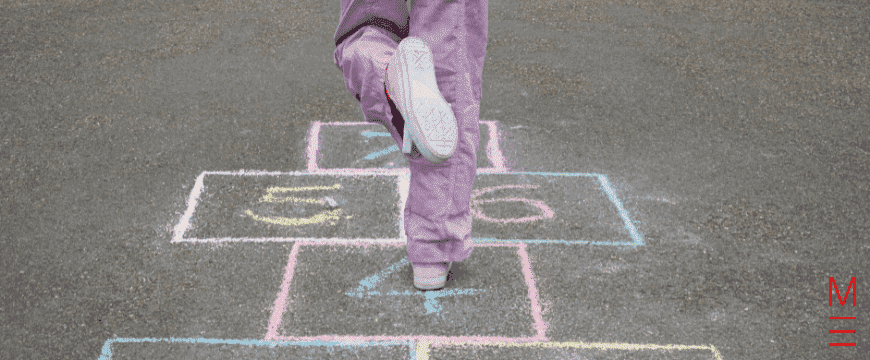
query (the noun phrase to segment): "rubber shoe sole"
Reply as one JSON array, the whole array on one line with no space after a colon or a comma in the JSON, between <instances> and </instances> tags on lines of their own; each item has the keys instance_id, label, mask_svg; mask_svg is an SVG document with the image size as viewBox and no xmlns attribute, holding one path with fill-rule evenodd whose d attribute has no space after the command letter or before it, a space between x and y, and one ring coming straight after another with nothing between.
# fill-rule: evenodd
<instances>
[{"instance_id":1,"label":"rubber shoe sole","mask_svg":"<svg viewBox=\"0 0 870 360\"><path fill-rule=\"evenodd\" d=\"M435 290L443 288L446 284L447 274L452 266L452 262L447 265L446 270L444 268L443 263L437 264L413 265L414 279L414 286L420 290Z\"/></svg>"},{"instance_id":2,"label":"rubber shoe sole","mask_svg":"<svg viewBox=\"0 0 870 360\"><path fill-rule=\"evenodd\" d=\"M428 161L438 164L446 161L454 154L458 144L458 126L452 109L438 89L434 67L434 58L429 47L422 39L415 37L407 37L400 42L390 63L387 68L386 81L387 95L393 101L405 120L403 139L403 153L410 154L414 144L420 152Z\"/></svg>"}]
</instances>

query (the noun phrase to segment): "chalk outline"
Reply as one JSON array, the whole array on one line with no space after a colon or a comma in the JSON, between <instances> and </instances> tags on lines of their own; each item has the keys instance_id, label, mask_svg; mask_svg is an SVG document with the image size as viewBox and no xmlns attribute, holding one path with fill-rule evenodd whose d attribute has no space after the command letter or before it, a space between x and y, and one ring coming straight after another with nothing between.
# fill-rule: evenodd
<instances>
[{"instance_id":1,"label":"chalk outline","mask_svg":"<svg viewBox=\"0 0 870 360\"><path fill-rule=\"evenodd\" d=\"M272 348L279 346L308 346L345 347L394 346L398 345L409 346L410 360L428 360L431 347L436 344L423 338L404 341L363 341L351 340L327 341L276 341L245 339L174 338L119 338L109 339L104 343L99 360L112 360L111 346L116 343L132 343L155 342L209 344L260 346L268 346ZM496 343L454 343L449 345L437 344L437 346L449 346L478 345L506 347L579 348L586 349L590 348L604 350L630 350L634 351L647 350L710 350L716 360L723 360L715 346L691 345L664 345L620 343L590 343L580 341L576 342L535 342L510 344Z\"/></svg>"},{"instance_id":2,"label":"chalk outline","mask_svg":"<svg viewBox=\"0 0 870 360\"><path fill-rule=\"evenodd\" d=\"M413 343L408 341L400 342L377 342L343 341L275 341L248 339L219 339L197 338L120 338L108 339L103 345L101 354L98 360L112 360L112 351L111 346L116 343L129 343L158 342L181 343L231 345L266 346L273 348L277 346L320 346L333 347L337 346L346 347L357 346L361 347L380 346L393 346L398 345L409 346L410 350L411 359L415 359L415 347Z\"/></svg>"},{"instance_id":3,"label":"chalk outline","mask_svg":"<svg viewBox=\"0 0 870 360\"><path fill-rule=\"evenodd\" d=\"M531 262L526 249L527 245L523 243L485 244L475 244L474 247L516 247L521 269L528 288L528 295L534 330L537 334L532 336L515 338L492 336L454 336L450 337L440 336L362 336L326 335L301 337L295 336L280 336L278 332L285 313L289 306L289 292L295 271L299 250L303 246L330 246L335 244L330 242L309 242L302 241L294 243L289 255L284 277L272 309L265 340L296 341L341 341L346 338L352 338L358 341L409 341L417 339L425 339L438 343L463 343L484 341L509 343L518 342L538 342L547 341L546 332L549 325L543 320L540 298L531 267ZM367 248L372 245L401 247L406 245L401 243L383 243L379 244L361 243L353 243L352 245Z\"/></svg>"},{"instance_id":4,"label":"chalk outline","mask_svg":"<svg viewBox=\"0 0 870 360\"><path fill-rule=\"evenodd\" d=\"M198 177L187 201L188 205L187 209L174 229L174 236L170 243L187 242L262 242L319 241L340 242L398 243L403 244L407 242L404 231L404 206L409 188L410 170L404 167L401 172L397 172L392 169L358 169L320 170L316 172L274 172L249 170L229 171L204 171ZM190 222L204 187L203 183L205 175L256 176L303 176L312 175L319 176L324 175L347 176L397 176L397 187L400 197L398 206L400 211L397 238L356 238L352 239L338 238L309 238L293 237L283 238L279 237L263 238L210 238L204 239L190 238L186 239L182 237L190 227ZM507 243L520 242L530 244L544 244L585 245L624 246L635 247L645 245L643 235L635 226L606 175L593 173L514 172L500 173L483 172L481 168L476 175L528 175L574 177L596 177L601 189L616 208L631 238L632 242L577 240L521 239L502 240L491 238L472 238L473 243L494 243L503 242Z\"/></svg>"}]
</instances>

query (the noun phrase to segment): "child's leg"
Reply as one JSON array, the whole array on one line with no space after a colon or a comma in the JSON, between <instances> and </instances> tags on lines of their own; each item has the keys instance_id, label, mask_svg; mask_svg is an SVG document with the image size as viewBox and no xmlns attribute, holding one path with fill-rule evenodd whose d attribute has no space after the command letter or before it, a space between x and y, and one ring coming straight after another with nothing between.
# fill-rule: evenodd
<instances>
[{"instance_id":1,"label":"child's leg","mask_svg":"<svg viewBox=\"0 0 870 360\"><path fill-rule=\"evenodd\" d=\"M481 94L481 81L487 34L487 1L457 0L453 2L425 0L417 0L411 9L410 35L424 39L432 50L434 57L437 83L441 93L453 109L459 128L459 144L453 156L443 163L435 165L424 158L409 159L411 173L409 193L405 209L405 228L408 239L408 259L415 263L428 263L461 261L470 256L472 249L471 233L472 217L469 206L472 186L476 175L477 151L479 144L479 110Z\"/></svg>"},{"instance_id":2,"label":"child's leg","mask_svg":"<svg viewBox=\"0 0 870 360\"><path fill-rule=\"evenodd\" d=\"M403 123L398 111L392 111L384 91L385 69L399 42L408 35L409 14L404 1L400 0L342 0L341 18L335 34L336 48L334 55L334 62L344 75L347 89L360 103L364 117L368 122L381 124L386 127L401 149L402 143L401 133L397 129L397 123L400 127Z\"/></svg>"}]
</instances>

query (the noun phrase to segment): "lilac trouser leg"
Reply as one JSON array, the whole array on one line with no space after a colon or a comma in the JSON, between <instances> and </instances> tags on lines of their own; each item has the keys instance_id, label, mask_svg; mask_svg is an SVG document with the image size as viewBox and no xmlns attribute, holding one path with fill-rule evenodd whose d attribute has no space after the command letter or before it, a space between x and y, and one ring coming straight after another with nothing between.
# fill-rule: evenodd
<instances>
[{"instance_id":1,"label":"lilac trouser leg","mask_svg":"<svg viewBox=\"0 0 870 360\"><path fill-rule=\"evenodd\" d=\"M451 2L440 0L416 0L410 15L402 0L342 0L342 14L336 33L335 65L344 73L347 88L360 102L366 121L384 125L401 149L403 136L396 127L405 124L400 114L392 109L384 92L385 69L399 42L407 35L424 39L433 51L437 83L440 91L452 108L459 126L459 144L453 156L443 163L435 165L424 158L416 151L408 156L411 176L409 192L405 209L405 231L408 239L407 250L409 262L420 263L461 261L470 256L473 246L471 239L472 215L470 211L470 195L476 173L477 153L479 145L479 113L482 71L487 41L487 0L458 0Z\"/></svg>"}]
</instances>

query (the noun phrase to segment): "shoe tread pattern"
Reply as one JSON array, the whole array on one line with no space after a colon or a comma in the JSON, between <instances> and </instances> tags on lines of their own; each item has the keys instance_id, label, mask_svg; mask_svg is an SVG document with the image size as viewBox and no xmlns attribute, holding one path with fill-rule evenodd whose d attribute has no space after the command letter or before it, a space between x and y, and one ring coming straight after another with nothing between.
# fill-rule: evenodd
<instances>
[{"instance_id":1,"label":"shoe tread pattern","mask_svg":"<svg viewBox=\"0 0 870 360\"><path fill-rule=\"evenodd\" d=\"M408 79L413 84L411 87L413 92L406 101L415 109L414 113L418 116L417 123L421 127L420 140L430 148L440 157L448 156L454 149L458 130L451 110L439 90L435 78L430 78L427 84ZM429 72L434 75L433 55L427 45L421 41L408 41L404 50L406 66L414 71Z\"/></svg>"},{"instance_id":2,"label":"shoe tread pattern","mask_svg":"<svg viewBox=\"0 0 870 360\"><path fill-rule=\"evenodd\" d=\"M409 49L411 61L416 70L424 70L432 66L431 56L429 51L425 48L417 48L415 49Z\"/></svg>"}]
</instances>

